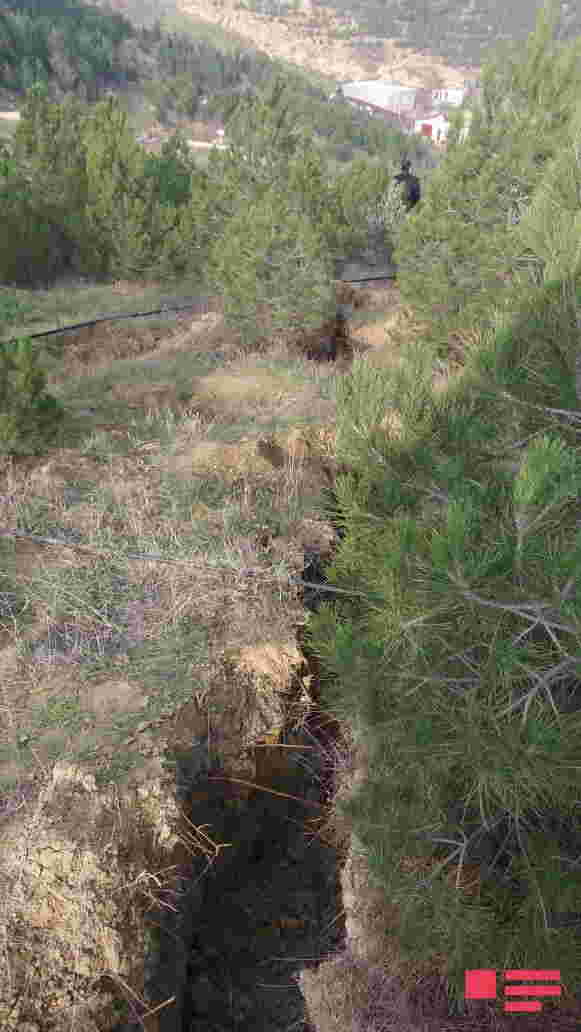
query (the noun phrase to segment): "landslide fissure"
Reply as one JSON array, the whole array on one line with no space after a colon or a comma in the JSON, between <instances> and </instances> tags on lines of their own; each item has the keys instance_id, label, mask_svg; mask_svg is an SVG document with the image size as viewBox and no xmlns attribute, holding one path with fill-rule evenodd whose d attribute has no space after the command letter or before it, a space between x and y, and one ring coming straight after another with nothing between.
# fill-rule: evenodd
<instances>
[{"instance_id":1,"label":"landslide fissure","mask_svg":"<svg viewBox=\"0 0 581 1032\"><path fill-rule=\"evenodd\" d=\"M147 966L147 994L153 1005L174 999L159 1011L159 1032L230 1032L243 1029L265 1032L311 1032L297 979L303 969L312 968L342 949L345 934L341 899L340 876L344 848L323 832L333 794L336 756L341 747L341 726L319 708L319 664L306 643L305 625L297 626L297 643L304 659L289 692L288 720L277 743L257 749L255 786L251 791L226 774L219 752L207 739L196 741L176 766L176 787L186 821L220 846L216 856L194 859L175 882L173 896L153 907L149 917L152 947ZM311 550L305 554L302 580L323 585L326 556ZM312 587L303 588L302 603L306 612L316 610L324 595ZM312 705L297 724L295 702L307 682ZM125 1032L136 1026L124 1024L116 1032Z\"/></svg>"}]
</instances>

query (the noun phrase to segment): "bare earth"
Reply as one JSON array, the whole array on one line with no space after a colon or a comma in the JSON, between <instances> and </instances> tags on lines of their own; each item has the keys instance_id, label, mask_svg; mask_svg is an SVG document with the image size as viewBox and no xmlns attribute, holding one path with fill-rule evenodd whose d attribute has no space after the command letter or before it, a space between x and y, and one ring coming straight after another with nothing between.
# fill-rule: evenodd
<instances>
[{"instance_id":1,"label":"bare earth","mask_svg":"<svg viewBox=\"0 0 581 1032\"><path fill-rule=\"evenodd\" d=\"M348 40L335 39L328 34L333 30L350 27L354 33L361 31L353 18L342 17L327 9L309 9L308 2L301 11L293 12L278 19L237 8L235 0L182 0L177 0L177 7L182 13L220 26L243 37L270 57L281 59L340 81L374 78L395 78L404 85L433 88L462 86L465 78L476 76L477 70L469 67L451 68L441 59L397 46L394 42L387 40L383 46L383 60L365 56L357 52Z\"/></svg>"}]
</instances>

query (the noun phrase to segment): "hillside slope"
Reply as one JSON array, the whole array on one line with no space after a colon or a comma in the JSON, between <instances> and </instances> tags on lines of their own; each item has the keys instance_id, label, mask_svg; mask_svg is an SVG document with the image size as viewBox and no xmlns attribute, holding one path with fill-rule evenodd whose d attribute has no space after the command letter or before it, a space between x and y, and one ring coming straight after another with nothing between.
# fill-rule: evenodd
<instances>
[{"instance_id":1,"label":"hillside slope","mask_svg":"<svg viewBox=\"0 0 581 1032\"><path fill-rule=\"evenodd\" d=\"M476 70L468 67L452 69L445 62L413 50L404 50L391 40L385 40L379 48L356 49L351 40L333 38L332 32L350 25L357 32L355 19L340 15L330 9L305 5L301 11L291 12L280 18L273 18L240 8L235 0L178 0L179 9L185 13L215 23L246 37L270 56L289 61L340 80L374 78L396 78L404 84L423 86L458 86Z\"/></svg>"},{"instance_id":2,"label":"hillside slope","mask_svg":"<svg viewBox=\"0 0 581 1032\"><path fill-rule=\"evenodd\" d=\"M429 50L452 64L481 64L486 58L491 47L502 41L524 41L532 30L544 0L514 0L510 5L501 0L391 0L383 4L375 0L333 0L332 6L338 13L345 11L359 22L362 32L384 38L394 39L406 46ZM556 0L560 21L559 38L570 39L581 33L581 11L578 4L562 0ZM330 0L321 0L327 7Z\"/></svg>"},{"instance_id":3,"label":"hillside slope","mask_svg":"<svg viewBox=\"0 0 581 1032\"><path fill-rule=\"evenodd\" d=\"M453 67L443 60L417 50L401 47L393 40L386 39L378 45L363 46L354 39L337 38L338 33L357 35L361 31L355 19L348 14L340 14L332 9L312 5L310 0L303 0L302 9L275 16L260 13L243 7L238 0L176 0L176 8L179 13L195 20L212 24L243 39L272 58L286 61L334 81L371 78L396 78L404 84L430 87L462 85L465 78L477 76L478 69L472 66ZM107 5L133 18L130 4L124 0L113 0ZM162 24L166 29L167 19L164 15Z\"/></svg>"}]
</instances>

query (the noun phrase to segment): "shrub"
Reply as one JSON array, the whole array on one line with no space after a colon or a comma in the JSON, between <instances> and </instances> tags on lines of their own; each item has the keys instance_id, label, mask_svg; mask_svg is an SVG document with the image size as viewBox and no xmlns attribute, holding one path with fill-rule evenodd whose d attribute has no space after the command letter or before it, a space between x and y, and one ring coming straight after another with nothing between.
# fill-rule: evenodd
<instances>
[{"instance_id":1,"label":"shrub","mask_svg":"<svg viewBox=\"0 0 581 1032\"><path fill-rule=\"evenodd\" d=\"M0 453L17 455L28 454L37 454L43 450L47 441L54 437L65 413L57 399L45 392L46 376L39 364L30 338L23 338L0 344Z\"/></svg>"},{"instance_id":2,"label":"shrub","mask_svg":"<svg viewBox=\"0 0 581 1032\"><path fill-rule=\"evenodd\" d=\"M0 288L0 328L3 328L18 321L23 319L26 315L32 311L34 307L30 301L24 302L13 292L7 289L5 293Z\"/></svg>"},{"instance_id":3,"label":"shrub","mask_svg":"<svg viewBox=\"0 0 581 1032\"><path fill-rule=\"evenodd\" d=\"M338 478L336 494L345 535L326 574L331 585L358 598L325 602L309 622L308 645L322 661L321 699L324 709L355 727L365 746L367 770L352 795L337 805L338 815L352 827L372 877L396 911L388 932L404 962L429 966L443 956L451 995L460 1006L464 971L468 965L507 968L558 964L565 986L579 984L581 961L572 916L581 913L578 769L581 705L578 695L581 560L578 517L581 486L576 308L580 300L568 283L552 282L531 293L505 325L484 335L445 390L433 389L434 351L422 338L405 344L397 370L372 370L360 359L338 385L337 458L357 472ZM469 893L462 886L466 875L474 882Z\"/></svg>"}]
</instances>

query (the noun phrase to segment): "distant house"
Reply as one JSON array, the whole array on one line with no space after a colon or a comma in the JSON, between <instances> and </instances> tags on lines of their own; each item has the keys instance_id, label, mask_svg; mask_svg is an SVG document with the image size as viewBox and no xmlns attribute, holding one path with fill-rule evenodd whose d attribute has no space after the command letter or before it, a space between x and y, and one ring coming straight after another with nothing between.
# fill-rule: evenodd
<instances>
[{"instance_id":1,"label":"distant house","mask_svg":"<svg viewBox=\"0 0 581 1032\"><path fill-rule=\"evenodd\" d=\"M441 104L447 104L460 107L466 95L466 88L449 88L440 88L432 90L432 99L435 107Z\"/></svg>"},{"instance_id":2,"label":"distant house","mask_svg":"<svg viewBox=\"0 0 581 1032\"><path fill-rule=\"evenodd\" d=\"M442 146L446 143L450 126L450 122L447 116L441 112L433 112L425 116L416 120L414 124L414 132L428 138L437 145Z\"/></svg>"},{"instance_id":3,"label":"distant house","mask_svg":"<svg viewBox=\"0 0 581 1032\"><path fill-rule=\"evenodd\" d=\"M389 127L398 129L404 132L412 132L414 121L413 116L372 103L368 101L351 99L347 101L352 106L374 117L381 118Z\"/></svg>"},{"instance_id":4,"label":"distant house","mask_svg":"<svg viewBox=\"0 0 581 1032\"><path fill-rule=\"evenodd\" d=\"M450 119L444 112L433 112L415 120L413 131L429 139L438 146L442 147L446 146L451 125ZM462 110L462 121L459 133L459 142L465 141L469 133L473 115L471 109L467 108Z\"/></svg>"},{"instance_id":5,"label":"distant house","mask_svg":"<svg viewBox=\"0 0 581 1032\"><path fill-rule=\"evenodd\" d=\"M343 82L331 99L338 95L342 95L346 100L361 103L367 103L383 109L398 113L410 111L414 108L417 89L413 87L407 87L394 81L384 80L370 80L368 81Z\"/></svg>"},{"instance_id":6,"label":"distant house","mask_svg":"<svg viewBox=\"0 0 581 1032\"><path fill-rule=\"evenodd\" d=\"M369 80L354 82L345 82L338 85L330 100L342 98L352 106L370 115L384 119L387 124L407 134L417 133L428 138L437 146L445 146L450 128L450 118L440 107L446 105L460 108L466 99L479 99L480 85L477 80L466 80L463 87L409 87L393 81L383 80ZM467 111L459 139L464 140L468 133L471 114Z\"/></svg>"}]
</instances>

